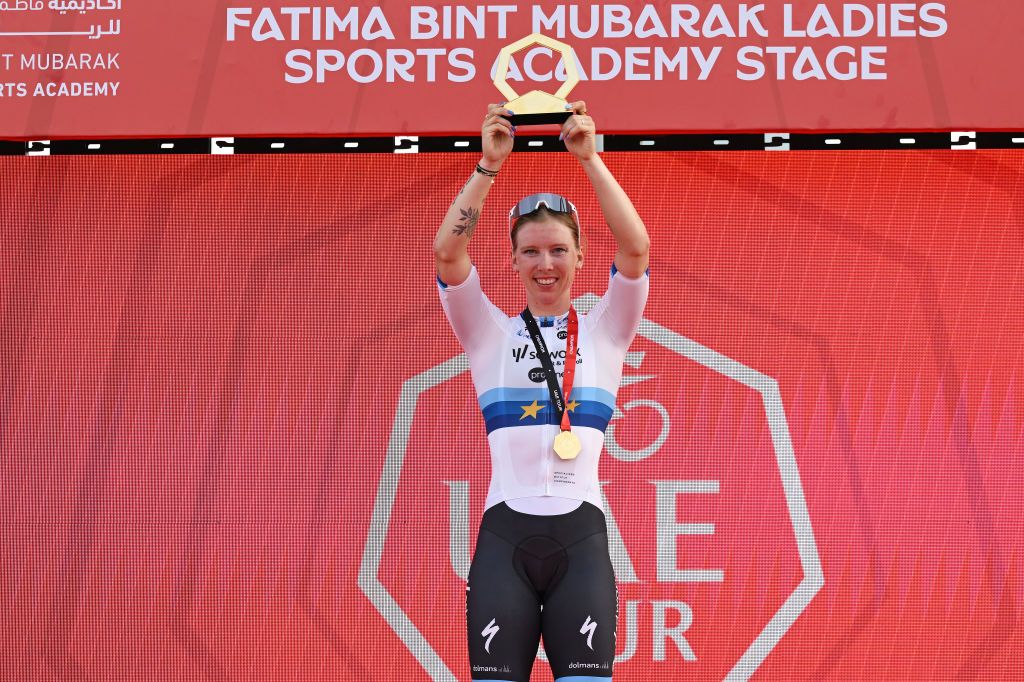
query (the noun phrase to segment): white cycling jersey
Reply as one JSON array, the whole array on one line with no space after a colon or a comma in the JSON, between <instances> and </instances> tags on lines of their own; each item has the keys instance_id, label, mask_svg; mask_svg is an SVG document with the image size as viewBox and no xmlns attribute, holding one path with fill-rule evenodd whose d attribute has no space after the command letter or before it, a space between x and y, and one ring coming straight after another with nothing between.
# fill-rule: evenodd
<instances>
[{"instance_id":1,"label":"white cycling jersey","mask_svg":"<svg viewBox=\"0 0 1024 682\"><path fill-rule=\"evenodd\" d=\"M649 275L630 280L613 267L608 289L589 314L579 316L579 335L574 384L567 401L573 431L581 440L582 450L574 460L561 460L553 451L553 440L561 429L539 359L522 317L507 317L484 295L475 266L462 284L449 286L438 280L440 298L446 315L470 362L471 374L486 427L491 456L492 473L485 509L505 500L550 496L586 501L602 509L598 463L604 440L604 431L613 413L625 354L637 330L649 290ZM567 314L556 317L541 317L537 319L561 387L565 358L567 318Z\"/></svg>"}]
</instances>

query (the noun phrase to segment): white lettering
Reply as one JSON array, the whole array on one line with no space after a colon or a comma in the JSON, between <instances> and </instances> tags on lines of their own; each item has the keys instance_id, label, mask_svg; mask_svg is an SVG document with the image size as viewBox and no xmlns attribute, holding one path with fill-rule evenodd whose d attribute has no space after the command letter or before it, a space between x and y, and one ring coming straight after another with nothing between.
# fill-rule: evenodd
<instances>
[{"instance_id":1,"label":"white lettering","mask_svg":"<svg viewBox=\"0 0 1024 682\"><path fill-rule=\"evenodd\" d=\"M439 34L440 28L437 22L438 15L437 10L432 7L426 6L415 6L411 8L410 27L410 37L414 40L418 40L433 39Z\"/></svg>"},{"instance_id":2,"label":"white lettering","mask_svg":"<svg viewBox=\"0 0 1024 682\"><path fill-rule=\"evenodd\" d=\"M856 79L857 75L856 51L851 47L840 46L830 51L826 58L826 69L835 79L843 81ZM847 70L841 71L836 63L839 55L849 55L850 58L847 62Z\"/></svg>"},{"instance_id":3,"label":"white lettering","mask_svg":"<svg viewBox=\"0 0 1024 682\"><path fill-rule=\"evenodd\" d=\"M884 56L888 49L884 46L862 47L861 76L863 80L886 80L888 75L884 72L878 72L872 71L871 67L876 66L885 67L885 61ZM874 58L881 55L881 58Z\"/></svg>"},{"instance_id":4,"label":"white lettering","mask_svg":"<svg viewBox=\"0 0 1024 682\"><path fill-rule=\"evenodd\" d=\"M433 82L436 80L436 58L445 54L445 50L441 48L428 48L417 50L417 54L427 58L427 82Z\"/></svg>"},{"instance_id":5,"label":"white lettering","mask_svg":"<svg viewBox=\"0 0 1024 682\"><path fill-rule=\"evenodd\" d=\"M387 68L387 73L386 78L387 82L395 82L396 76L407 82L415 82L415 76L409 72L415 62L415 56L413 52L403 49L396 49L388 51Z\"/></svg>"},{"instance_id":6,"label":"white lettering","mask_svg":"<svg viewBox=\"0 0 1024 682\"><path fill-rule=\"evenodd\" d=\"M581 24L581 13L583 10L579 5L574 5L569 8L570 16L570 32L575 38L587 39L596 35L600 29L600 5L589 5L590 14L589 18L590 22L587 29L583 30Z\"/></svg>"},{"instance_id":7,"label":"white lettering","mask_svg":"<svg viewBox=\"0 0 1024 682\"><path fill-rule=\"evenodd\" d=\"M280 41L284 41L285 37L273 13L272 9L265 7L260 12L252 27L252 39L257 42L260 42L272 39Z\"/></svg>"},{"instance_id":8,"label":"white lettering","mask_svg":"<svg viewBox=\"0 0 1024 682\"><path fill-rule=\"evenodd\" d=\"M564 5L559 5L554 8L551 15L547 15L543 7L533 6L532 23L532 32L537 33L537 32L549 34L554 33L556 37L560 39L565 37L565 9Z\"/></svg>"},{"instance_id":9,"label":"white lettering","mask_svg":"<svg viewBox=\"0 0 1024 682\"><path fill-rule=\"evenodd\" d=\"M653 660L657 662L666 661L666 639L671 639L686 661L693 662L697 660L695 653L683 634L693 624L693 611L686 602L670 601L652 601L653 629ZM672 627L666 627L666 614L670 609L676 612L679 618L678 623Z\"/></svg>"},{"instance_id":10,"label":"white lettering","mask_svg":"<svg viewBox=\"0 0 1024 682\"><path fill-rule=\"evenodd\" d=\"M345 62L345 57L343 53L337 50L331 49L325 49L323 50L317 50L316 69L316 82L321 83L325 82L326 74L332 72L337 72L341 70Z\"/></svg>"},{"instance_id":11,"label":"white lettering","mask_svg":"<svg viewBox=\"0 0 1024 682\"><path fill-rule=\"evenodd\" d=\"M722 46L716 46L711 51L710 55L705 57L700 47L692 47L691 49L695 58L697 59L700 70L699 80L706 80L718 58L722 50Z\"/></svg>"},{"instance_id":12,"label":"white lettering","mask_svg":"<svg viewBox=\"0 0 1024 682\"><path fill-rule=\"evenodd\" d=\"M771 46L764 49L768 54L776 56L776 76L777 80L786 80L787 71L786 62L786 55L796 53L797 48L792 46L785 46L781 47Z\"/></svg>"},{"instance_id":13,"label":"white lettering","mask_svg":"<svg viewBox=\"0 0 1024 682\"><path fill-rule=\"evenodd\" d=\"M616 77L621 71L622 61L620 56L617 51L609 48L595 47L592 51L591 74L591 80L596 81L610 80ZM607 70L602 69L602 63L606 59L611 63Z\"/></svg>"},{"instance_id":14,"label":"white lettering","mask_svg":"<svg viewBox=\"0 0 1024 682\"><path fill-rule=\"evenodd\" d=\"M116 96L120 86L120 82L41 82L36 84L33 90L33 96L38 97L97 97Z\"/></svg>"},{"instance_id":15,"label":"white lettering","mask_svg":"<svg viewBox=\"0 0 1024 682\"><path fill-rule=\"evenodd\" d=\"M916 9L916 5L905 3L897 3L890 6L890 37L914 37L917 33L916 29L912 28L905 28L901 25L908 23L913 24L916 17L913 13Z\"/></svg>"},{"instance_id":16,"label":"white lettering","mask_svg":"<svg viewBox=\"0 0 1024 682\"><path fill-rule=\"evenodd\" d=\"M310 14L310 8L306 7L282 7L279 11L283 14L290 17L290 35L294 36L301 35L301 30L302 24L301 22L302 16Z\"/></svg>"},{"instance_id":17,"label":"white lettering","mask_svg":"<svg viewBox=\"0 0 1024 682\"><path fill-rule=\"evenodd\" d=\"M760 80L765 74L765 68L760 59L763 55L762 48L755 46L747 46L740 49L737 54L737 59L741 68L736 70L737 76L740 80L747 81ZM753 71L744 71L741 67L749 67ZM758 59L752 59L751 55L756 55Z\"/></svg>"},{"instance_id":18,"label":"white lettering","mask_svg":"<svg viewBox=\"0 0 1024 682\"><path fill-rule=\"evenodd\" d=\"M625 79L629 81L634 80L651 80L650 73L638 73L635 67L647 67L650 61L640 55L649 55L650 48L627 47L625 51Z\"/></svg>"},{"instance_id":19,"label":"white lettering","mask_svg":"<svg viewBox=\"0 0 1024 682\"><path fill-rule=\"evenodd\" d=\"M766 67L761 58L766 56L775 61L775 77L781 81L791 77L799 81L811 79L822 80L833 79L841 81L847 81L859 78L863 80L886 80L888 75L882 70L873 67L885 67L886 46L866 46L858 49L848 46L836 46L824 55L824 64L811 46L805 46L799 49L793 46L770 46L763 49L757 46L747 46L738 50L737 57L739 64L736 74L740 80L751 81L763 78L766 72ZM796 55L790 67L788 55Z\"/></svg>"},{"instance_id":20,"label":"white lettering","mask_svg":"<svg viewBox=\"0 0 1024 682\"><path fill-rule=\"evenodd\" d=\"M255 20L250 20L252 8L227 8L226 40L237 41L237 29L249 27L251 41L260 42L269 40L297 42L303 40L334 40L336 35L346 35L351 40L375 41L379 39L394 40L395 36L381 8L376 6L370 8L361 22L360 7L352 6L341 16L334 7L281 7L276 10L270 7L261 8ZM430 13L422 8L413 8L413 17L421 19L419 24L413 23L413 37L424 21L429 21ZM419 16L415 13L419 10L424 10Z\"/></svg>"},{"instance_id":21,"label":"white lettering","mask_svg":"<svg viewBox=\"0 0 1024 682\"><path fill-rule=\"evenodd\" d=\"M632 31L632 24L630 20L630 9L626 5L605 5L603 28L603 36L606 38L624 38L629 36Z\"/></svg>"},{"instance_id":22,"label":"white lettering","mask_svg":"<svg viewBox=\"0 0 1024 682\"><path fill-rule=\"evenodd\" d=\"M235 41L236 37L235 30L236 27L246 27L250 26L250 22L246 19L242 19L243 13L247 18L251 13L251 8L227 8L227 30L226 41Z\"/></svg>"},{"instance_id":23,"label":"white lettering","mask_svg":"<svg viewBox=\"0 0 1024 682\"><path fill-rule=\"evenodd\" d=\"M802 30L797 30L793 28L793 18L792 14L793 8L789 2L783 5L783 11L784 37L806 37L806 32Z\"/></svg>"},{"instance_id":24,"label":"white lettering","mask_svg":"<svg viewBox=\"0 0 1024 682\"><path fill-rule=\"evenodd\" d=\"M688 36L696 38L702 37L700 33L695 27L700 18L700 12L695 6L688 4L671 6L671 34L674 39L680 36L679 30L682 29Z\"/></svg>"},{"instance_id":25,"label":"white lettering","mask_svg":"<svg viewBox=\"0 0 1024 682\"><path fill-rule=\"evenodd\" d=\"M459 74L450 70L448 76L448 80L452 82L467 82L472 80L476 74L475 66L472 60L474 55L472 50L468 48L455 48L448 55L449 66L455 69L461 69L463 73Z\"/></svg>"},{"instance_id":26,"label":"white lettering","mask_svg":"<svg viewBox=\"0 0 1024 682\"><path fill-rule=\"evenodd\" d=\"M380 7L375 6L370 10L370 14L363 26L361 36L363 40L374 40L379 38L383 38L389 40L394 40L395 36L390 27Z\"/></svg>"},{"instance_id":27,"label":"white lettering","mask_svg":"<svg viewBox=\"0 0 1024 682\"><path fill-rule=\"evenodd\" d=\"M740 27L739 34L742 37L748 37L751 28L758 35L762 37L767 37L768 33L761 22L760 15L765 10L765 4L759 4L749 8L746 4L741 4L739 22Z\"/></svg>"},{"instance_id":28,"label":"white lettering","mask_svg":"<svg viewBox=\"0 0 1024 682\"><path fill-rule=\"evenodd\" d=\"M920 35L926 37L936 37L944 35L948 29L948 25L944 16L945 10L945 6L940 3L927 3L921 7L920 16L923 23L928 24L935 27L930 29L920 28Z\"/></svg>"},{"instance_id":29,"label":"white lettering","mask_svg":"<svg viewBox=\"0 0 1024 682\"><path fill-rule=\"evenodd\" d=\"M721 36L732 37L736 36L735 32L724 10L721 5L715 3L705 19L702 28L703 37L717 37Z\"/></svg>"},{"instance_id":30,"label":"white lettering","mask_svg":"<svg viewBox=\"0 0 1024 682\"><path fill-rule=\"evenodd\" d=\"M343 33L348 30L348 36L350 40L356 40L358 36L358 7L350 7L347 13L342 18L333 7L328 7L326 22L327 23L326 40L334 40L336 33Z\"/></svg>"},{"instance_id":31,"label":"white lettering","mask_svg":"<svg viewBox=\"0 0 1024 682\"><path fill-rule=\"evenodd\" d=\"M379 78L383 71L384 65L380 55L376 51L364 48L355 51L349 56L347 67L347 73L352 80L359 83L370 83L375 81ZM361 60L370 62L370 69L368 73L362 73L356 64Z\"/></svg>"},{"instance_id":32,"label":"white lettering","mask_svg":"<svg viewBox=\"0 0 1024 682\"><path fill-rule=\"evenodd\" d=\"M667 38L668 34L654 5L645 5L636 23L636 29L635 33L637 38L646 38L653 36Z\"/></svg>"},{"instance_id":33,"label":"white lettering","mask_svg":"<svg viewBox=\"0 0 1024 682\"><path fill-rule=\"evenodd\" d=\"M662 50L656 50L654 59L655 73L655 79L659 81L664 79L664 73L678 69L679 73L679 80L686 80L688 73L688 62L689 50L684 47L679 47L672 58L669 58L667 54Z\"/></svg>"},{"instance_id":34,"label":"white lettering","mask_svg":"<svg viewBox=\"0 0 1024 682\"><path fill-rule=\"evenodd\" d=\"M656 486L656 559L657 581L662 582L723 582L724 574L722 570L701 569L697 570L680 570L677 566L678 555L676 537L692 535L714 535L714 523L680 523L676 521L677 512L676 501L679 494L717 494L719 490L719 482L715 480L676 481L672 480L660 481L656 480L650 482Z\"/></svg>"},{"instance_id":35,"label":"white lettering","mask_svg":"<svg viewBox=\"0 0 1024 682\"><path fill-rule=\"evenodd\" d=\"M844 36L849 37L861 37L868 34L874 26L874 14L869 7L859 4L844 4L843 25L844 23ZM859 21L861 25L857 25Z\"/></svg>"},{"instance_id":36,"label":"white lettering","mask_svg":"<svg viewBox=\"0 0 1024 682\"><path fill-rule=\"evenodd\" d=\"M534 58L538 55L542 55L552 59L553 53L549 48L543 47L536 47L525 54L523 61L523 70L527 78L533 81L542 82L550 81L553 77L552 71L548 71L543 73L538 73L533 66Z\"/></svg>"},{"instance_id":37,"label":"white lettering","mask_svg":"<svg viewBox=\"0 0 1024 682\"><path fill-rule=\"evenodd\" d=\"M313 69L310 63L311 59L311 54L309 50L299 49L295 49L288 52L285 57L286 68L299 72L296 74L291 73L286 70L285 77L286 82L291 83L307 83L312 77L313 73Z\"/></svg>"},{"instance_id":38,"label":"white lettering","mask_svg":"<svg viewBox=\"0 0 1024 682\"><path fill-rule=\"evenodd\" d=\"M807 35L811 37L829 36L836 37L840 37L840 32L832 17L827 5L821 4L817 5L808 22Z\"/></svg>"}]
</instances>

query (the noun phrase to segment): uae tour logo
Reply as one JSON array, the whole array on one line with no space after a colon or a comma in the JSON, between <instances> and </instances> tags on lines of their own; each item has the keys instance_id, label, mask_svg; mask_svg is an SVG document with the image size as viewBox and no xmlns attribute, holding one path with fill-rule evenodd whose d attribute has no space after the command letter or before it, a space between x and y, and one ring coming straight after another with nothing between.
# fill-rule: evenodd
<instances>
[{"instance_id":1,"label":"uae tour logo","mask_svg":"<svg viewBox=\"0 0 1024 682\"><path fill-rule=\"evenodd\" d=\"M738 659L725 662L725 680L746 680L756 671L825 583L778 385L771 377L681 335L646 318L640 324L637 339L643 339L679 357L681 362L695 363L759 395L776 469L781 481L779 507L786 514L796 540L793 545L801 575L799 581L766 622L758 622L755 637L739 649ZM468 359L462 353L406 380L401 389L361 563L358 586L433 681L457 682L457 676L381 579L379 573L419 398L426 392L468 371ZM680 568L677 564L677 541L714 525L677 523L677 501L686 494L718 495L719 480L652 480L657 530L650 553L657 568L655 576L639 576L615 520L615 509L604 500L612 563L620 586L646 582L670 586L682 583L722 584L725 571L713 568ZM620 632L615 663L628 662L639 650L637 624L644 621L653 627L649 634L652 663L666 661L666 643L673 644L685 662L697 662L697 656L685 633L694 623L694 612L684 601L666 600L626 600L624 633ZM654 457L667 441L671 428L670 411L655 399L646 397L623 402L621 398L606 431L606 453L619 462L632 465ZM443 481L449 488L450 565L454 576L466 580L469 567L469 481ZM624 447L615 430L636 409L655 412L661 425L653 439L641 447ZM500 629L494 618L482 632L486 651ZM598 624L589 617L580 628L590 648ZM589 293L573 302L582 313L590 310L599 298ZM645 352L627 353L626 368L639 369ZM622 387L652 378L624 372ZM647 609L651 612L641 622L637 611ZM526 360L528 351L523 351L515 360ZM449 655L464 657L462 649Z\"/></svg>"}]
</instances>

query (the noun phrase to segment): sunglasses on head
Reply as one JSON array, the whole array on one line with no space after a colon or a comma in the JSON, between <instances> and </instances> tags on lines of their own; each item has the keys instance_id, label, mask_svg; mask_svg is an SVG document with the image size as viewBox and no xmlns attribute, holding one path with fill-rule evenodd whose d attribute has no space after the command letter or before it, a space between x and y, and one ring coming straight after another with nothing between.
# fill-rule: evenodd
<instances>
[{"instance_id":1,"label":"sunglasses on head","mask_svg":"<svg viewBox=\"0 0 1024 682\"><path fill-rule=\"evenodd\" d=\"M576 208L567 198L551 193L538 193L526 197L517 202L509 212L509 226L510 230L516 221L521 217L534 212L544 207L553 212L558 213L571 214L578 228L580 223Z\"/></svg>"}]
</instances>

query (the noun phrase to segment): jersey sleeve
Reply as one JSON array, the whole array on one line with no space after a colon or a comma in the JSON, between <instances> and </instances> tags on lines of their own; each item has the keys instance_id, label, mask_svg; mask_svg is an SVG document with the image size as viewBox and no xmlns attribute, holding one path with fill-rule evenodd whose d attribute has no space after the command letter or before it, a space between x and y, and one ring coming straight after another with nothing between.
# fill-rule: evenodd
<instances>
[{"instance_id":1,"label":"jersey sleeve","mask_svg":"<svg viewBox=\"0 0 1024 682\"><path fill-rule=\"evenodd\" d=\"M646 272L638 278L628 278L613 267L607 291L587 316L593 330L606 336L624 351L631 343L638 329L649 292L649 274Z\"/></svg>"},{"instance_id":2,"label":"jersey sleeve","mask_svg":"<svg viewBox=\"0 0 1024 682\"><path fill-rule=\"evenodd\" d=\"M437 284L443 310L457 338L465 351L471 355L489 343L500 342L508 318L483 293L477 269L473 265L465 281L457 285L447 285L438 278Z\"/></svg>"}]
</instances>

